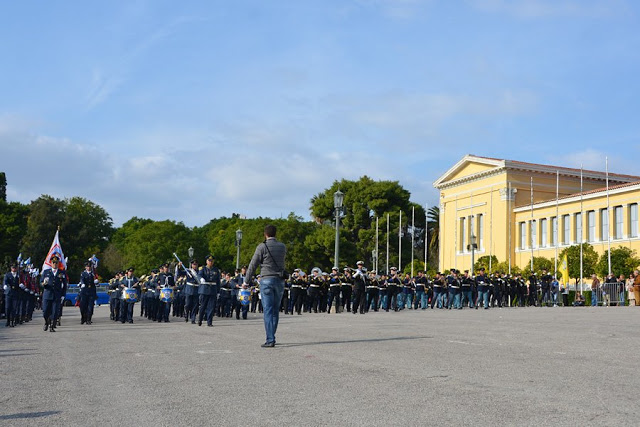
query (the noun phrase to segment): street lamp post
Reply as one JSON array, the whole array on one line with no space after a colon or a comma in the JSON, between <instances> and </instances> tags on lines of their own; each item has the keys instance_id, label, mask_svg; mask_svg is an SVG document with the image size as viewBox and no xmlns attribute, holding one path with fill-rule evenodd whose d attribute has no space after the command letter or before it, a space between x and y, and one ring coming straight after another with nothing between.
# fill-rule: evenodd
<instances>
[{"instance_id":1,"label":"street lamp post","mask_svg":"<svg viewBox=\"0 0 640 427\"><path fill-rule=\"evenodd\" d=\"M470 239L470 245L468 246L468 250L469 248L471 252L471 269L470 269L472 278L474 275L475 254L475 250L477 247L476 240L476 236L473 234L471 234Z\"/></svg>"},{"instance_id":2,"label":"street lamp post","mask_svg":"<svg viewBox=\"0 0 640 427\"><path fill-rule=\"evenodd\" d=\"M194 253L194 249L193 247L189 247L188 252L188 254L190 262L193 260Z\"/></svg>"},{"instance_id":3,"label":"street lamp post","mask_svg":"<svg viewBox=\"0 0 640 427\"><path fill-rule=\"evenodd\" d=\"M376 268L377 262L377 249L376 251L375 249L371 251L372 259L372 268L376 273L377 274L377 266Z\"/></svg>"},{"instance_id":4,"label":"street lamp post","mask_svg":"<svg viewBox=\"0 0 640 427\"><path fill-rule=\"evenodd\" d=\"M335 248L335 252L334 267L339 268L339 231L340 215L340 211L342 207L344 198L344 194L339 190L334 193L334 203L335 213L336 227Z\"/></svg>"},{"instance_id":5,"label":"street lamp post","mask_svg":"<svg viewBox=\"0 0 640 427\"><path fill-rule=\"evenodd\" d=\"M243 230L240 229L236 230L236 245L237 249L236 264L236 269L239 269L240 248L241 247L242 237L242 231Z\"/></svg>"}]
</instances>

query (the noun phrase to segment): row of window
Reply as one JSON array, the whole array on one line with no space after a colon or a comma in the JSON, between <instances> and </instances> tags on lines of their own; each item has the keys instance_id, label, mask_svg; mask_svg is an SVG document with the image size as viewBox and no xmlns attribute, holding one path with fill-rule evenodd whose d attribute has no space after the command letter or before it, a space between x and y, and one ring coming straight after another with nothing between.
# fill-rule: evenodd
<instances>
[{"instance_id":1,"label":"row of window","mask_svg":"<svg viewBox=\"0 0 640 427\"><path fill-rule=\"evenodd\" d=\"M518 224L519 230L519 240L518 245L519 249L553 246L557 246L558 238L558 224L557 217L551 217L551 227L549 231L549 221L545 218L538 220L523 221ZM639 230L638 225L638 203L628 205L628 220L626 224L624 218L624 206L613 206L614 226L613 239L633 238L638 237ZM586 242L609 241L609 211L605 208L598 211L592 210L586 212ZM562 228L560 238L561 245L568 245L574 242L581 243L583 236L583 224L582 213L578 212L572 215L561 215ZM526 234L528 222L530 234L528 239ZM596 214L599 218L599 227L596 221ZM572 230L574 238L572 242L571 237ZM547 238L550 233L550 239Z\"/></svg>"}]
</instances>

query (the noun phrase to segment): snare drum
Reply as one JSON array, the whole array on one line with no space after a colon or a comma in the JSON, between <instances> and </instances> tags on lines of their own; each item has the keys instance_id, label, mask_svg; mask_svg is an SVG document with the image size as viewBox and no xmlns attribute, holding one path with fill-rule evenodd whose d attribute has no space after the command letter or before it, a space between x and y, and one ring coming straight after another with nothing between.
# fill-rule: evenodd
<instances>
[{"instance_id":1,"label":"snare drum","mask_svg":"<svg viewBox=\"0 0 640 427\"><path fill-rule=\"evenodd\" d=\"M131 288L127 288L123 290L123 296L125 301L130 303L134 303L138 301L138 298L136 289Z\"/></svg>"},{"instance_id":2,"label":"snare drum","mask_svg":"<svg viewBox=\"0 0 640 427\"><path fill-rule=\"evenodd\" d=\"M167 302L171 302L173 300L174 296L173 290L170 288L165 288L160 290L160 297L161 301L167 303Z\"/></svg>"}]
</instances>

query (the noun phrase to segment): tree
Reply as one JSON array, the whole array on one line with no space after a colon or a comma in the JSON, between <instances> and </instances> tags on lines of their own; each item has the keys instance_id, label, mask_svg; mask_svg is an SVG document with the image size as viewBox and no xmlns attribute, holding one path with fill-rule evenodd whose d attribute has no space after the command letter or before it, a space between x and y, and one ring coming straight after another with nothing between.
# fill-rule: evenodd
<instances>
[{"instance_id":1,"label":"tree","mask_svg":"<svg viewBox=\"0 0 640 427\"><path fill-rule=\"evenodd\" d=\"M423 207L410 202L410 193L396 181L375 181L364 175L357 181L343 180L334 182L331 187L316 195L311 200L310 212L318 224L333 224L335 215L333 196L337 189L344 193L341 224L346 239L355 245L355 255L348 263L352 264L358 259L365 261L371 258L371 253L375 248L375 218L379 217L380 231L380 260L386 259L386 253L383 254L383 249L386 244L386 218L389 213L390 244L389 257L391 266L399 264L398 243L399 221L400 211L402 211L402 226L400 232L402 236L402 257L403 265L410 262L412 250L424 246L425 212ZM411 230L411 218L412 208L415 208L415 230ZM414 237L416 248L411 248L411 231L415 233ZM416 252L423 255L423 248ZM405 267L398 265L400 270ZM379 261L380 266L385 265Z\"/></svg>"},{"instance_id":2,"label":"tree","mask_svg":"<svg viewBox=\"0 0 640 427\"><path fill-rule=\"evenodd\" d=\"M26 205L16 202L7 203L0 201L0 259L2 271L8 270L10 263L15 261L20 251L21 238L25 235L27 228L27 221L29 209Z\"/></svg>"},{"instance_id":3,"label":"tree","mask_svg":"<svg viewBox=\"0 0 640 427\"><path fill-rule=\"evenodd\" d=\"M566 253L567 255L568 266L569 272L569 276L576 279L580 279L580 245L573 245L562 250L559 255L558 259L562 259ZM595 272L595 268L598 261L598 255L590 244L586 243L583 243L583 271L582 276L587 277L591 275Z\"/></svg>"},{"instance_id":4,"label":"tree","mask_svg":"<svg viewBox=\"0 0 640 427\"><path fill-rule=\"evenodd\" d=\"M535 257L534 255L533 262L534 271L539 277L542 273L542 270L546 270L550 274L554 274L554 261L550 259L542 257ZM525 278L528 278L531 274L531 265L529 262L526 267L523 269L522 273Z\"/></svg>"},{"instance_id":5,"label":"tree","mask_svg":"<svg viewBox=\"0 0 640 427\"><path fill-rule=\"evenodd\" d=\"M636 252L626 247L619 247L611 250L611 271L616 278L623 274L627 275L640 265L640 259L636 256ZM602 277L606 277L609 273L608 260L608 250L602 254L596 268L597 274Z\"/></svg>"},{"instance_id":6,"label":"tree","mask_svg":"<svg viewBox=\"0 0 640 427\"><path fill-rule=\"evenodd\" d=\"M6 192L7 181L5 172L0 172L0 202L5 202L7 201Z\"/></svg>"},{"instance_id":7,"label":"tree","mask_svg":"<svg viewBox=\"0 0 640 427\"><path fill-rule=\"evenodd\" d=\"M492 255L488 256L489 255L480 257L475 263L474 266L474 272L477 272L480 268L484 267L487 273L499 271L495 269L498 266L499 262L496 256ZM491 259L491 263L489 262Z\"/></svg>"},{"instance_id":8,"label":"tree","mask_svg":"<svg viewBox=\"0 0 640 427\"><path fill-rule=\"evenodd\" d=\"M428 209L427 214L428 245L429 255L428 264L436 266L438 261L439 247L439 225L440 223L439 218L440 212L438 206L433 206Z\"/></svg>"}]
</instances>

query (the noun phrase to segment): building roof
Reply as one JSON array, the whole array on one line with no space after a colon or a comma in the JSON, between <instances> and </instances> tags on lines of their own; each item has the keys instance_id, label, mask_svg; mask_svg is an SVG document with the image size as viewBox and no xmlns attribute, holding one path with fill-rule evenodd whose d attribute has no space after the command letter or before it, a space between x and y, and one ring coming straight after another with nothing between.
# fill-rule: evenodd
<instances>
[{"instance_id":1,"label":"building roof","mask_svg":"<svg viewBox=\"0 0 640 427\"><path fill-rule=\"evenodd\" d=\"M541 173L554 174L559 173L560 175L578 177L582 174L584 179L606 181L606 172L573 168L567 167L526 162L515 160L493 158L469 154L464 157L433 183L434 187L439 188L460 182L507 170L520 170ZM488 165L490 169L472 174L466 177L450 180L448 179L470 162ZM640 180L640 176L629 175L614 173L608 173L609 181L615 184L636 182Z\"/></svg>"}]
</instances>

